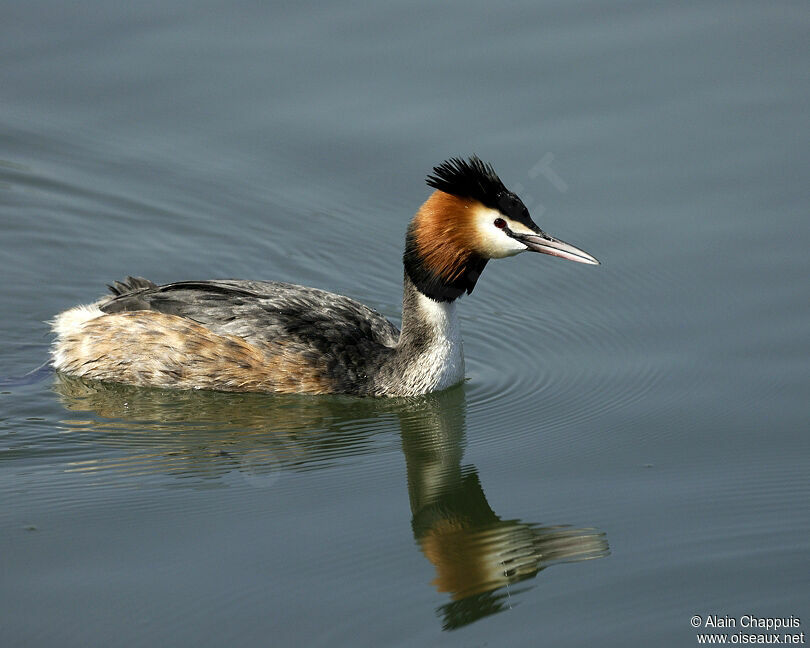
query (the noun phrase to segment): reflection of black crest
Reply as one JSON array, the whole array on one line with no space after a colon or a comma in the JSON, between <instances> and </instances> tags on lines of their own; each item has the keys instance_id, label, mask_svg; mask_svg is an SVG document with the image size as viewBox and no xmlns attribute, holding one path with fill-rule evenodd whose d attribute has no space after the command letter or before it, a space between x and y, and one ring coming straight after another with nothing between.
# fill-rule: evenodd
<instances>
[{"instance_id":1,"label":"reflection of black crest","mask_svg":"<svg viewBox=\"0 0 810 648\"><path fill-rule=\"evenodd\" d=\"M510 609L512 605L512 598L528 590L528 586L507 591L500 589L478 593L440 606L436 609L437 615L441 617L443 631L450 631L462 628L483 618Z\"/></svg>"},{"instance_id":2,"label":"reflection of black crest","mask_svg":"<svg viewBox=\"0 0 810 648\"><path fill-rule=\"evenodd\" d=\"M487 207L499 210L504 214L534 229L536 225L532 222L527 209L518 196L507 189L490 164L484 162L474 154L468 161L457 157L449 159L433 169L433 174L427 176L426 182L429 186L457 197L477 200Z\"/></svg>"}]
</instances>

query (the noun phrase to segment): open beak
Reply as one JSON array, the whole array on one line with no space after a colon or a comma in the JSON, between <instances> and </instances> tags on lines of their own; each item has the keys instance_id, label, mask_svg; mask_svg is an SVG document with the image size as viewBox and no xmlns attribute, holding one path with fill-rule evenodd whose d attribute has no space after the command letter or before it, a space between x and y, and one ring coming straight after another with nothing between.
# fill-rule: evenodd
<instances>
[{"instance_id":1,"label":"open beak","mask_svg":"<svg viewBox=\"0 0 810 648\"><path fill-rule=\"evenodd\" d=\"M514 233L513 237L525 244L529 250L546 254L577 262L595 265L600 265L600 262L594 257L580 249L544 233L536 234L522 234Z\"/></svg>"}]
</instances>

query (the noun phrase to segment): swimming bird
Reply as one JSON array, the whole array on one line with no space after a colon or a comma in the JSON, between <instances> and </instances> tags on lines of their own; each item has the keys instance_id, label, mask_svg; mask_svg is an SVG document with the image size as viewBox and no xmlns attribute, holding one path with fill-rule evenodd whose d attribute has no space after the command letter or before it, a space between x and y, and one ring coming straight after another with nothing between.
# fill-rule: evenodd
<instances>
[{"instance_id":1,"label":"swimming bird","mask_svg":"<svg viewBox=\"0 0 810 648\"><path fill-rule=\"evenodd\" d=\"M58 315L52 324L56 337L51 350L54 369L67 374L96 380L166 388L372 396L412 396L445 389L464 380L464 363L456 300L472 292L488 261L533 251L588 264L600 264L593 256L544 232L535 224L521 198L506 188L492 167L475 156L445 160L426 179L434 191L416 213L407 229L404 256L404 281L401 331L376 311L348 297L313 288L271 281L231 280L183 281L161 285L133 276L109 286L111 294L90 305L77 306Z\"/></svg>"}]
</instances>

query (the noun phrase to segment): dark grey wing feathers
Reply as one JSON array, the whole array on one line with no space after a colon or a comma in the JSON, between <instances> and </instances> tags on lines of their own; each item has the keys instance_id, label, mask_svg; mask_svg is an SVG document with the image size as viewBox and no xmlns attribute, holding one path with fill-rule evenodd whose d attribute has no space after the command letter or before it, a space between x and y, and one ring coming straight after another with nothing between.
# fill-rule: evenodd
<instances>
[{"instance_id":1,"label":"dark grey wing feathers","mask_svg":"<svg viewBox=\"0 0 810 648\"><path fill-rule=\"evenodd\" d=\"M302 344L320 353L337 353L348 345L359 351L366 347L394 347L398 338L398 330L379 313L350 298L317 289L279 282L228 280L178 282L159 286L144 279L130 277L124 282L117 282L110 289L116 295L100 306L103 311L109 313L136 310L153 310L192 319L219 333L236 335L252 342L268 342L284 340Z\"/></svg>"}]
</instances>

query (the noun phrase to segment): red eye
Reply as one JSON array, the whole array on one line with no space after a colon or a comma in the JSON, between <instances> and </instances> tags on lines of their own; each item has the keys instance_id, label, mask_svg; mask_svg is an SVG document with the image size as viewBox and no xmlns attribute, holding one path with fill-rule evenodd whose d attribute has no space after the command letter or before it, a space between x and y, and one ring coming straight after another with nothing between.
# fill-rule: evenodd
<instances>
[{"instance_id":1,"label":"red eye","mask_svg":"<svg viewBox=\"0 0 810 648\"><path fill-rule=\"evenodd\" d=\"M504 219L500 218L496 218L493 223L496 228L502 229L506 227L506 222Z\"/></svg>"}]
</instances>

